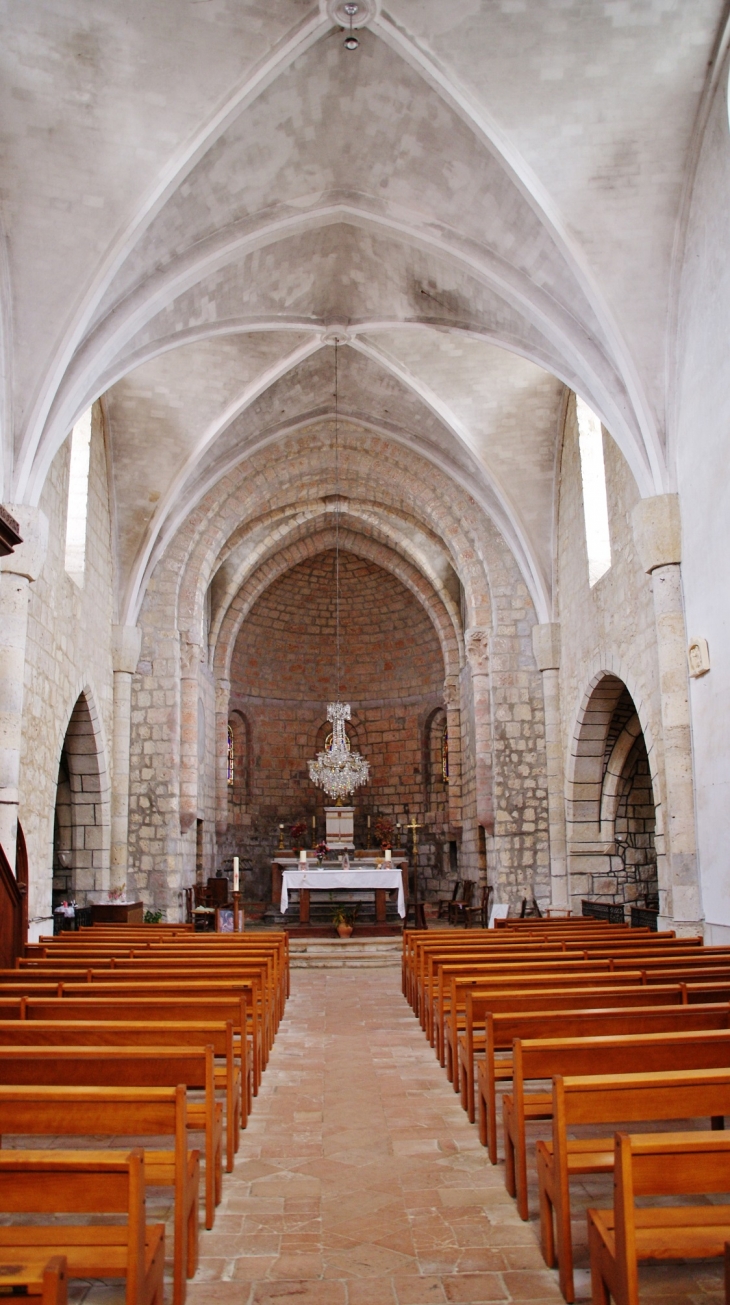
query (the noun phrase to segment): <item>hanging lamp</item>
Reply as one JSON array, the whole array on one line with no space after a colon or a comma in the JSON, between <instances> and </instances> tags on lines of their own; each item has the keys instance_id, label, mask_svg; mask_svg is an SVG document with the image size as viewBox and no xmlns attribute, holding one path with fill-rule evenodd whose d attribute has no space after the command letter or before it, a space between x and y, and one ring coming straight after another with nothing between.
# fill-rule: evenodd
<instances>
[{"instance_id":1,"label":"hanging lamp","mask_svg":"<svg viewBox=\"0 0 730 1305\"><path fill-rule=\"evenodd\" d=\"M335 536L335 571L336 673L336 701L328 704L327 719L332 725L332 731L323 750L308 764L310 779L336 801L340 801L369 779L369 763L358 753L352 751L345 730L345 721L351 719L351 704L341 702L340 567L340 519L339 462L338 340L334 340L335 366Z\"/></svg>"}]
</instances>

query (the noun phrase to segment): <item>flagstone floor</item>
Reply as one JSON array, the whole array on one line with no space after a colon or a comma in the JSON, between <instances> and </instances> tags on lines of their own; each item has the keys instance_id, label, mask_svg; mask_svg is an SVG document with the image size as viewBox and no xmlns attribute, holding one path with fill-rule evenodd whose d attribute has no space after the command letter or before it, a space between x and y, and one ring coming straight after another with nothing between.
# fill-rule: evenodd
<instances>
[{"instance_id":1,"label":"flagstone floor","mask_svg":"<svg viewBox=\"0 0 730 1305\"><path fill-rule=\"evenodd\" d=\"M504 1187L502 1169L491 1166L400 992L399 968L378 970L292 973L292 994L234 1170L224 1181L224 1197L213 1232L201 1234L201 1269L189 1289L189 1305L256 1305L291 1298L305 1305L432 1305L438 1302L559 1301L556 1275L544 1267L533 1226L522 1224Z\"/></svg>"}]
</instances>

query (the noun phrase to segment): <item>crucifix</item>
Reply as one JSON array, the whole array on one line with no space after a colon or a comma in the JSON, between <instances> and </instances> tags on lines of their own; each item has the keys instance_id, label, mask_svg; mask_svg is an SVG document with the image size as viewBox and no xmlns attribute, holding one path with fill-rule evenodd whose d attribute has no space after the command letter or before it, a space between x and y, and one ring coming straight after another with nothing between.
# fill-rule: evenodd
<instances>
[{"instance_id":1,"label":"crucifix","mask_svg":"<svg viewBox=\"0 0 730 1305\"><path fill-rule=\"evenodd\" d=\"M424 826L417 823L414 815L406 828L412 835L412 844L414 891L414 916L416 927L425 927L425 920L423 917L423 910L420 906L418 891L418 858L417 831Z\"/></svg>"}]
</instances>

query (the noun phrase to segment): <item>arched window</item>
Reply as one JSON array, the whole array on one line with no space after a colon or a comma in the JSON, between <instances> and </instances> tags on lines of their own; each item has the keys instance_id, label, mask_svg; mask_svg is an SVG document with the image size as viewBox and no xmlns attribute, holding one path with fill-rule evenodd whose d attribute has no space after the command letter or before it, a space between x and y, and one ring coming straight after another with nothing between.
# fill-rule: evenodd
<instances>
[{"instance_id":1,"label":"arched window","mask_svg":"<svg viewBox=\"0 0 730 1305\"><path fill-rule=\"evenodd\" d=\"M593 586L611 568L611 551L603 447L603 434L600 420L582 399L576 395L576 412L578 429L586 541L589 569L589 586Z\"/></svg>"},{"instance_id":2,"label":"arched window","mask_svg":"<svg viewBox=\"0 0 730 1305\"><path fill-rule=\"evenodd\" d=\"M234 745L233 730L229 723L227 730L227 782L228 786L232 787L234 783Z\"/></svg>"},{"instance_id":3,"label":"arched window","mask_svg":"<svg viewBox=\"0 0 730 1305\"><path fill-rule=\"evenodd\" d=\"M84 584L89 476L92 411L90 407L78 420L71 433L71 447L66 528L65 557L65 570L73 581L81 588Z\"/></svg>"},{"instance_id":4,"label":"arched window","mask_svg":"<svg viewBox=\"0 0 730 1305\"><path fill-rule=\"evenodd\" d=\"M449 781L449 764L448 741L448 726L444 725L441 743L441 772L443 783L448 785Z\"/></svg>"}]
</instances>

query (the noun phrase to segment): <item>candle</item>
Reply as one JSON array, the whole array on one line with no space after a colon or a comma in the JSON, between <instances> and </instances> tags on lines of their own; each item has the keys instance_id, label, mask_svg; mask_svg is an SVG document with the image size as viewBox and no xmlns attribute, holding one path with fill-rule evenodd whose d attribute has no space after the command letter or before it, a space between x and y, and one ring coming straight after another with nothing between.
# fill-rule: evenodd
<instances>
[{"instance_id":1,"label":"candle","mask_svg":"<svg viewBox=\"0 0 730 1305\"><path fill-rule=\"evenodd\" d=\"M233 892L236 893L239 891L239 856L233 856Z\"/></svg>"},{"instance_id":2,"label":"candle","mask_svg":"<svg viewBox=\"0 0 730 1305\"><path fill-rule=\"evenodd\" d=\"M390 862L392 858L391 857L391 849L386 847L385 852L385 860L386 862Z\"/></svg>"},{"instance_id":3,"label":"candle","mask_svg":"<svg viewBox=\"0 0 730 1305\"><path fill-rule=\"evenodd\" d=\"M305 849L301 849L299 855L299 859L300 863L306 864L307 858L307 854Z\"/></svg>"}]
</instances>

